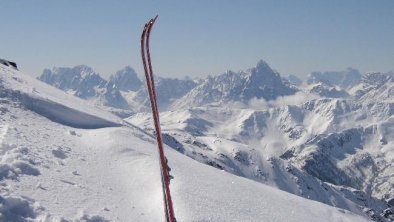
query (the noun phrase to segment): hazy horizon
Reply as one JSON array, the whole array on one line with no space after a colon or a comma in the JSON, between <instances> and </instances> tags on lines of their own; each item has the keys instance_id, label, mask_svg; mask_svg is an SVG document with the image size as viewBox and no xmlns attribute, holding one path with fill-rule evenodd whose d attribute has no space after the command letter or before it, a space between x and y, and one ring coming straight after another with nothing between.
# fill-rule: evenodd
<instances>
[{"instance_id":1,"label":"hazy horizon","mask_svg":"<svg viewBox=\"0 0 394 222\"><path fill-rule=\"evenodd\" d=\"M28 2L18 0L0 3L0 18L3 22L0 51L0 57L15 61L22 71L37 76L41 74L44 68L61 67L71 67L82 64L88 65L105 77L128 65L134 68L139 75L143 74L139 48L139 40L144 23L158 13L159 18L151 37L151 50L155 73L160 76L181 78L185 76L195 77L220 74L227 70L238 71L253 67L261 58L284 77L291 74L303 77L314 71L339 71L351 67L357 69L362 73L373 71L387 72L394 69L394 5L393 1L385 0L377 2L362 0L338 1L262 1L234 2L230 4L226 1L171 1L172 4L159 1L140 2L136 1L57 1L41 0Z\"/></svg>"}]
</instances>

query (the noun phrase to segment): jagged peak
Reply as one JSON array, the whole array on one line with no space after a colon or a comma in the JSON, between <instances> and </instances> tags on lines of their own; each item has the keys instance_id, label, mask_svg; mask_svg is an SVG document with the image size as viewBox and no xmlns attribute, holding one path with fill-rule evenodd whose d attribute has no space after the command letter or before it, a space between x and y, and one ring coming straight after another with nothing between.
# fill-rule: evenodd
<instances>
[{"instance_id":1,"label":"jagged peak","mask_svg":"<svg viewBox=\"0 0 394 222\"><path fill-rule=\"evenodd\" d=\"M114 79L119 78L130 77L139 79L138 78L137 73L135 71L131 66L125 66L125 67L119 70L114 74L110 76L111 81L112 80L116 80Z\"/></svg>"},{"instance_id":2,"label":"jagged peak","mask_svg":"<svg viewBox=\"0 0 394 222\"><path fill-rule=\"evenodd\" d=\"M116 74L121 73L135 73L135 71L132 67L127 65L127 66L124 67L116 72Z\"/></svg>"},{"instance_id":3,"label":"jagged peak","mask_svg":"<svg viewBox=\"0 0 394 222\"><path fill-rule=\"evenodd\" d=\"M77 65L72 68L73 69L75 69L87 71L93 71L93 69L89 66L82 64L78 65Z\"/></svg>"},{"instance_id":4,"label":"jagged peak","mask_svg":"<svg viewBox=\"0 0 394 222\"><path fill-rule=\"evenodd\" d=\"M257 69L263 69L261 68L268 69L266 68L271 69L267 62L261 59L257 62L257 63L255 67Z\"/></svg>"},{"instance_id":5,"label":"jagged peak","mask_svg":"<svg viewBox=\"0 0 394 222\"><path fill-rule=\"evenodd\" d=\"M259 60L255 67L250 69L249 71L250 75L263 76L272 76L276 78L280 77L279 76L279 74L272 69L264 60Z\"/></svg>"},{"instance_id":6,"label":"jagged peak","mask_svg":"<svg viewBox=\"0 0 394 222\"><path fill-rule=\"evenodd\" d=\"M72 67L54 67L51 69L44 69L43 74L62 75L69 74L70 72L76 75L83 77L94 75L98 75L91 67L81 64L83 65L77 65L71 68Z\"/></svg>"},{"instance_id":7,"label":"jagged peak","mask_svg":"<svg viewBox=\"0 0 394 222\"><path fill-rule=\"evenodd\" d=\"M118 71L114 74L110 76L110 82L112 83L121 90L126 91L130 91L128 90L134 91L138 90L142 83L143 82L139 79L137 74L133 68L129 66L125 66L125 67Z\"/></svg>"}]
</instances>

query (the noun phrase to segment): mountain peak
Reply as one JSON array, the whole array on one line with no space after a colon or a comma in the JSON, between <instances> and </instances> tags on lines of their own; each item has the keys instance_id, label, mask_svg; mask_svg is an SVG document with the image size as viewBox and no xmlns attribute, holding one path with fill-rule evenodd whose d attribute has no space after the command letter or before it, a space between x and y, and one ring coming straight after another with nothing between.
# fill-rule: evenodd
<instances>
[{"instance_id":1,"label":"mountain peak","mask_svg":"<svg viewBox=\"0 0 394 222\"><path fill-rule=\"evenodd\" d=\"M252 98L262 98L266 100L273 100L280 96L290 95L294 94L296 90L283 82L279 74L271 69L265 61L260 60L256 66L244 72L234 72L228 71L220 75L216 76L210 78L200 85L196 87L185 96L174 104L173 108L189 106L201 106L209 104L223 104L227 102L242 102L247 104Z\"/></svg>"},{"instance_id":2,"label":"mountain peak","mask_svg":"<svg viewBox=\"0 0 394 222\"><path fill-rule=\"evenodd\" d=\"M118 71L110 77L110 83L114 84L119 90L126 91L137 91L140 87L142 83L140 79L138 78L137 74L134 69L129 66L127 66L122 69Z\"/></svg>"},{"instance_id":3,"label":"mountain peak","mask_svg":"<svg viewBox=\"0 0 394 222\"><path fill-rule=\"evenodd\" d=\"M249 72L253 79L254 78L261 79L263 75L266 78L272 78L276 79L280 78L278 73L272 70L270 66L263 60L259 60L255 67L250 69ZM253 77L254 76L256 77Z\"/></svg>"},{"instance_id":4,"label":"mountain peak","mask_svg":"<svg viewBox=\"0 0 394 222\"><path fill-rule=\"evenodd\" d=\"M77 65L71 69L75 69L79 70L84 71L94 72L92 68L86 65L82 64L81 65Z\"/></svg>"},{"instance_id":5,"label":"mountain peak","mask_svg":"<svg viewBox=\"0 0 394 222\"><path fill-rule=\"evenodd\" d=\"M51 69L44 69L42 74L38 79L63 90L71 90L79 93L83 93L80 91L87 91L91 92L93 90L86 90L91 88L97 85L105 84L105 80L101 78L99 74L98 74L90 67L86 65L78 65L72 68L66 67L55 67ZM85 98L86 96L79 96Z\"/></svg>"},{"instance_id":6,"label":"mountain peak","mask_svg":"<svg viewBox=\"0 0 394 222\"><path fill-rule=\"evenodd\" d=\"M271 69L268 64L268 63L261 59L257 62L257 63L255 68L259 70L262 69Z\"/></svg>"}]
</instances>

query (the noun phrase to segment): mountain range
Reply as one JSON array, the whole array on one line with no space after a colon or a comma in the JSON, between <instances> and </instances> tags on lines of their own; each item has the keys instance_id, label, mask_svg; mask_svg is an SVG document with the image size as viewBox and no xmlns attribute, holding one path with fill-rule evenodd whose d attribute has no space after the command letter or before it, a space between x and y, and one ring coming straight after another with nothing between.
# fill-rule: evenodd
<instances>
[{"instance_id":1,"label":"mountain range","mask_svg":"<svg viewBox=\"0 0 394 222\"><path fill-rule=\"evenodd\" d=\"M377 72L362 74L356 69L349 68L344 71L334 72L312 72L304 82L295 76L282 77L265 62L260 60L255 67L239 72L229 71L218 75L196 80L184 79L171 79L158 77L156 80L161 122L166 144L180 153L198 161L227 172L306 198L351 211L377 221L393 221L388 212L394 197L394 117L394 74ZM72 68L54 68L43 72L39 79L55 87L84 99L121 117L134 126L154 134L147 93L144 85L132 68L126 67L110 77L108 81L102 78L90 68L85 66L79 66Z\"/></svg>"},{"instance_id":2,"label":"mountain range","mask_svg":"<svg viewBox=\"0 0 394 222\"><path fill-rule=\"evenodd\" d=\"M110 84L102 80L88 69L81 67L85 74L73 76L73 87L62 86L67 92L61 90L44 83L11 67L0 64L0 221L31 222L46 222L53 221L72 222L143 221L161 221L164 217L160 172L154 134L130 123L131 119L122 119L93 104L73 95L88 95L87 98L96 93L81 87L81 77L91 79L105 88ZM367 221L369 217L385 219L372 211L361 212L354 208L341 208L342 204L336 207L299 197L262 183L258 181L236 176L234 172L226 172L230 165L220 171L214 161L212 167L189 158L184 151L194 148L197 155L203 154L199 150L211 150L216 147L204 143L200 140L191 140L176 144L176 139L169 134L164 135L167 144L164 148L172 174L171 187L176 219L180 221L280 221L292 222L313 220L325 222L338 221L352 222ZM245 152L248 148L239 144L240 152L234 153L234 158L242 163L254 164ZM200 123L184 116L187 121L195 127L199 127ZM367 202L376 207L382 207L380 202ZM349 195L357 194L356 190L349 190ZM274 169L275 165L268 165L266 170ZM365 198L361 192L356 198ZM231 141L223 140L223 143L231 144ZM102 87L93 88L99 92ZM339 201L344 199L337 195ZM223 152L222 159L227 156ZM349 206L357 206L349 202Z\"/></svg>"}]
</instances>

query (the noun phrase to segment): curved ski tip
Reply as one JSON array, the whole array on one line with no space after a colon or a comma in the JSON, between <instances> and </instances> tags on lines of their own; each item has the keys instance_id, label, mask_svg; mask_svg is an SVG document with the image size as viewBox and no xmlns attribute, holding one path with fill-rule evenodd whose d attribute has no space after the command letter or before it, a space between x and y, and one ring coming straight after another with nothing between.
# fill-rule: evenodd
<instances>
[{"instance_id":1,"label":"curved ski tip","mask_svg":"<svg viewBox=\"0 0 394 222\"><path fill-rule=\"evenodd\" d=\"M155 16L155 17L150 20L150 24L156 23L155 22L158 17L158 15Z\"/></svg>"}]
</instances>

